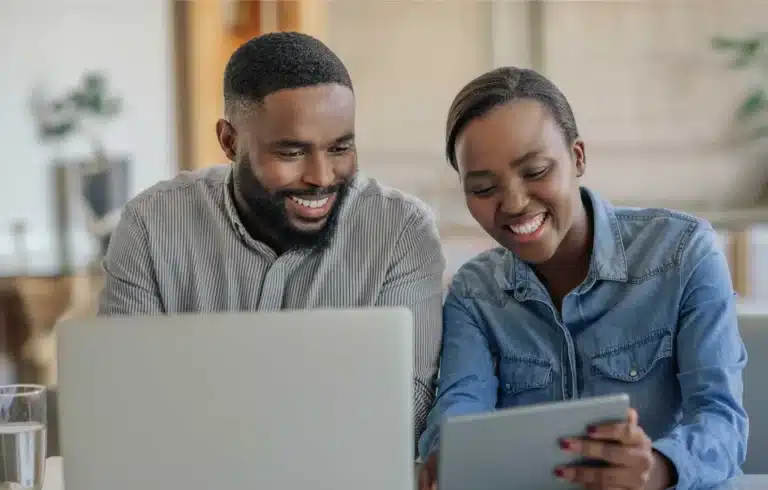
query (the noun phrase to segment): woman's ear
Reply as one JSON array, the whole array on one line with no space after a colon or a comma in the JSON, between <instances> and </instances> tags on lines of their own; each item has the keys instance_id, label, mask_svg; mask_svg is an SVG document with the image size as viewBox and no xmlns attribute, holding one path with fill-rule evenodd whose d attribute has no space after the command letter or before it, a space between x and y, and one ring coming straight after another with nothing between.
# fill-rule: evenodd
<instances>
[{"instance_id":1,"label":"woman's ear","mask_svg":"<svg viewBox=\"0 0 768 490\"><path fill-rule=\"evenodd\" d=\"M577 139L573 144L572 149L573 154L576 167L576 173L577 177L581 177L585 174L586 161L585 148L584 144L582 140Z\"/></svg>"},{"instance_id":2,"label":"woman's ear","mask_svg":"<svg viewBox=\"0 0 768 490\"><path fill-rule=\"evenodd\" d=\"M216 124L217 139L223 152L230 161L236 161L237 150L236 131L229 121L223 119L219 119Z\"/></svg>"}]
</instances>

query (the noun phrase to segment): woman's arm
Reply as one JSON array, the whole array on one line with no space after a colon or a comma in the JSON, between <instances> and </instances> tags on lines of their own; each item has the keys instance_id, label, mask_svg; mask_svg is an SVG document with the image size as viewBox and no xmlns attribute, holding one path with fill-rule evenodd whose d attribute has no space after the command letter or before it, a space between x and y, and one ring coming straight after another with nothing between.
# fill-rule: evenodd
<instances>
[{"instance_id":1,"label":"woman's arm","mask_svg":"<svg viewBox=\"0 0 768 490\"><path fill-rule=\"evenodd\" d=\"M676 344L679 369L678 377L682 393L683 419L676 429L666 436L654 442L653 448L672 462L677 472L677 488L683 489L707 487L718 484L738 474L746 455L748 419L742 404L743 381L742 375L747 359L747 354L739 333L735 305L735 296L726 259L718 243L715 231L708 225L701 224L694 232L681 260L683 291Z\"/></svg>"},{"instance_id":2,"label":"woman's arm","mask_svg":"<svg viewBox=\"0 0 768 490\"><path fill-rule=\"evenodd\" d=\"M443 309L443 344L441 350L441 360L436 401L428 417L426 429L420 440L419 453L424 460L438 449L439 425L445 417L490 411L496 407L498 382L495 372L493 359L485 333L474 316L466 306L467 299L450 292L447 297Z\"/></svg>"}]
</instances>

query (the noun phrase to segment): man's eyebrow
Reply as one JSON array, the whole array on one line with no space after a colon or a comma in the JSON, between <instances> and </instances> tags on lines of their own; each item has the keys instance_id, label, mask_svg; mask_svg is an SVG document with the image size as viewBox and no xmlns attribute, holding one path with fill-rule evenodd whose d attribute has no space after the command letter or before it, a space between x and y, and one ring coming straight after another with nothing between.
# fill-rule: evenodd
<instances>
[{"instance_id":1,"label":"man's eyebrow","mask_svg":"<svg viewBox=\"0 0 768 490\"><path fill-rule=\"evenodd\" d=\"M308 148L313 146L313 144L307 141L296 140L292 139L282 139L280 140L274 141L270 143L270 146L275 147L281 147L304 148Z\"/></svg>"},{"instance_id":2,"label":"man's eyebrow","mask_svg":"<svg viewBox=\"0 0 768 490\"><path fill-rule=\"evenodd\" d=\"M355 136L354 132L349 132L338 138L333 142L337 144L343 143L347 143L354 140Z\"/></svg>"},{"instance_id":3,"label":"man's eyebrow","mask_svg":"<svg viewBox=\"0 0 768 490\"><path fill-rule=\"evenodd\" d=\"M311 148L316 145L312 142L295 139L280 139L270 143L269 146L273 147L288 148ZM341 144L353 141L355 137L354 133L350 132L334 140L331 144Z\"/></svg>"}]
</instances>

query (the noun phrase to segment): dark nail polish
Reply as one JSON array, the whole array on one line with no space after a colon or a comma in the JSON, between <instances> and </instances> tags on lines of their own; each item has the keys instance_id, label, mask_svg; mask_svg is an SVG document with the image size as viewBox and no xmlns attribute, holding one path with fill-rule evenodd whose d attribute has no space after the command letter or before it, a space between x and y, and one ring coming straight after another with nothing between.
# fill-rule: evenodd
<instances>
[{"instance_id":1,"label":"dark nail polish","mask_svg":"<svg viewBox=\"0 0 768 490\"><path fill-rule=\"evenodd\" d=\"M593 434L597 432L597 427L593 426L588 426L587 429L588 434Z\"/></svg>"},{"instance_id":2,"label":"dark nail polish","mask_svg":"<svg viewBox=\"0 0 768 490\"><path fill-rule=\"evenodd\" d=\"M558 478L562 478L564 475L564 473L562 469L558 468L556 468L553 473Z\"/></svg>"},{"instance_id":3,"label":"dark nail polish","mask_svg":"<svg viewBox=\"0 0 768 490\"><path fill-rule=\"evenodd\" d=\"M571 448L571 444L570 441L566 440L560 440L559 443L561 449L567 450Z\"/></svg>"}]
</instances>

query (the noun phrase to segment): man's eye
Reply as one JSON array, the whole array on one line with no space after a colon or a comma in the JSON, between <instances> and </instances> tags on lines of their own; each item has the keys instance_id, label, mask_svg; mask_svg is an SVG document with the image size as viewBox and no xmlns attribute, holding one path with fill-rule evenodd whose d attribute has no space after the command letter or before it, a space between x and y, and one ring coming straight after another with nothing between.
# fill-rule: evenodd
<instances>
[{"instance_id":1,"label":"man's eye","mask_svg":"<svg viewBox=\"0 0 768 490\"><path fill-rule=\"evenodd\" d=\"M340 146L334 147L329 150L331 154L342 154L351 151L353 147L348 145L344 145L346 146Z\"/></svg>"},{"instance_id":2,"label":"man's eye","mask_svg":"<svg viewBox=\"0 0 768 490\"><path fill-rule=\"evenodd\" d=\"M289 159L292 158L296 158L300 157L305 153L299 150L291 150L289 151L279 151L278 154L280 157Z\"/></svg>"}]
</instances>

